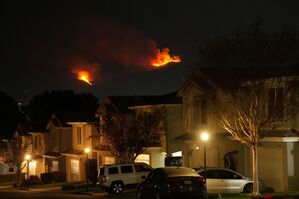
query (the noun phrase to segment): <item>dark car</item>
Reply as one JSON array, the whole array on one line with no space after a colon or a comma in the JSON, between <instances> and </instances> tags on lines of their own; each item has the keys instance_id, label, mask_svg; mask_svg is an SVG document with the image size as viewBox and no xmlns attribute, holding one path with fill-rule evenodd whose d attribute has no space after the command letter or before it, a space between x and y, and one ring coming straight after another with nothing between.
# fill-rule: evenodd
<instances>
[{"instance_id":1,"label":"dark car","mask_svg":"<svg viewBox=\"0 0 299 199\"><path fill-rule=\"evenodd\" d=\"M201 176L194 170L190 168L184 167L165 167L161 168L157 168L150 172L146 179L137 186L137 199L147 199L170 198L203 198L205 191L205 179Z\"/></svg>"}]
</instances>

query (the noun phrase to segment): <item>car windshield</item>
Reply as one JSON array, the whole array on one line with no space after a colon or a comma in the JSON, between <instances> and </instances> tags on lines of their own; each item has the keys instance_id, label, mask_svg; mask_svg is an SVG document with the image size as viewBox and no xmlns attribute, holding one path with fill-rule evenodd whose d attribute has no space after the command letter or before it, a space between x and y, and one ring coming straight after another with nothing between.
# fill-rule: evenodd
<instances>
[{"instance_id":1,"label":"car windshield","mask_svg":"<svg viewBox=\"0 0 299 199\"><path fill-rule=\"evenodd\" d=\"M178 167L175 167L171 168L165 168L164 170L167 176L198 176L200 175L193 170L194 169L186 168Z\"/></svg>"}]
</instances>

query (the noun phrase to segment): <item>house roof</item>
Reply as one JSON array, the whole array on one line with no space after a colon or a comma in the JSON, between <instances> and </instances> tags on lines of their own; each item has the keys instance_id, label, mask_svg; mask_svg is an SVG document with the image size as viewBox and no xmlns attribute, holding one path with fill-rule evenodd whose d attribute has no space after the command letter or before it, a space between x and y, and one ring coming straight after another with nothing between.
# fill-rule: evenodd
<instances>
[{"instance_id":1,"label":"house roof","mask_svg":"<svg viewBox=\"0 0 299 199\"><path fill-rule=\"evenodd\" d=\"M181 87L177 93L181 96L184 91L190 86L190 82L194 83L198 86L204 88L208 88L212 86L224 87L233 86L239 85L239 83L250 80L255 80L264 79L276 77L299 76L299 63L290 66L280 67L261 67L257 68L239 67L240 68L232 67L201 67L196 69L185 83Z\"/></svg>"},{"instance_id":2,"label":"house roof","mask_svg":"<svg viewBox=\"0 0 299 199\"><path fill-rule=\"evenodd\" d=\"M175 92L163 95L155 95L135 96L110 96L106 97L105 101L102 103L100 108L99 109L104 106L105 110L111 112L128 113L133 111L129 109L127 107L146 105L150 105L171 104L182 104L182 100L179 96L178 98L176 92Z\"/></svg>"},{"instance_id":3,"label":"house roof","mask_svg":"<svg viewBox=\"0 0 299 199\"><path fill-rule=\"evenodd\" d=\"M52 158L57 158L61 156L62 156L62 154L58 152L53 151L49 151L44 154L43 155L43 156L54 157Z\"/></svg>"},{"instance_id":4,"label":"house roof","mask_svg":"<svg viewBox=\"0 0 299 199\"><path fill-rule=\"evenodd\" d=\"M294 129L276 129L271 131L265 136L268 137L299 137L299 131L298 131Z\"/></svg>"},{"instance_id":5,"label":"house roof","mask_svg":"<svg viewBox=\"0 0 299 199\"><path fill-rule=\"evenodd\" d=\"M73 149L68 149L62 152L61 153L61 154L70 155L84 155L85 154L83 150Z\"/></svg>"},{"instance_id":6,"label":"house roof","mask_svg":"<svg viewBox=\"0 0 299 199\"><path fill-rule=\"evenodd\" d=\"M17 126L16 133L18 133L19 136L31 136L30 133L36 133L34 132L41 133L48 133L48 130L44 128L37 126L33 123L31 122L25 122L23 123L22 123Z\"/></svg>"}]
</instances>

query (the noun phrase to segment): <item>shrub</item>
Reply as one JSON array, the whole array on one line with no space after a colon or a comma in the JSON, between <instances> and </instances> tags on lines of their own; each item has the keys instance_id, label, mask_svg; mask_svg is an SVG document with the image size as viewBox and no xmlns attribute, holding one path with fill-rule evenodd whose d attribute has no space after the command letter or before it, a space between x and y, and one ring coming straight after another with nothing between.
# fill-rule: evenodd
<instances>
[{"instance_id":1,"label":"shrub","mask_svg":"<svg viewBox=\"0 0 299 199\"><path fill-rule=\"evenodd\" d=\"M41 180L43 184L47 184L52 183L53 179L53 174L51 173L41 173L40 176L41 176Z\"/></svg>"},{"instance_id":2,"label":"shrub","mask_svg":"<svg viewBox=\"0 0 299 199\"><path fill-rule=\"evenodd\" d=\"M52 172L52 178L54 182L65 182L66 180L66 173L64 172Z\"/></svg>"},{"instance_id":3,"label":"shrub","mask_svg":"<svg viewBox=\"0 0 299 199\"><path fill-rule=\"evenodd\" d=\"M30 186L34 185L38 185L42 184L42 183L39 177L37 176L30 176L29 181L26 179L25 181L24 179L22 185L25 186L27 186L29 182L29 187Z\"/></svg>"}]
</instances>

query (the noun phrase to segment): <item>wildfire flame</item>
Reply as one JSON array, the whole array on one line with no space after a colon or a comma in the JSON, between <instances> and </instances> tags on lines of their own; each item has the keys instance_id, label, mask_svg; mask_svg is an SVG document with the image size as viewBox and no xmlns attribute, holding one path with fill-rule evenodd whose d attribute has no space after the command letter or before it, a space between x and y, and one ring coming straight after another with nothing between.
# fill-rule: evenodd
<instances>
[{"instance_id":1,"label":"wildfire flame","mask_svg":"<svg viewBox=\"0 0 299 199\"><path fill-rule=\"evenodd\" d=\"M158 68L172 62L181 62L181 58L178 56L171 56L169 53L169 48L165 48L161 50L158 50L158 52L155 59L151 61L151 65L157 68Z\"/></svg>"},{"instance_id":2,"label":"wildfire flame","mask_svg":"<svg viewBox=\"0 0 299 199\"><path fill-rule=\"evenodd\" d=\"M91 76L89 72L84 70L81 70L77 72L77 79L78 79L85 82L90 85L92 85L91 80Z\"/></svg>"}]
</instances>

